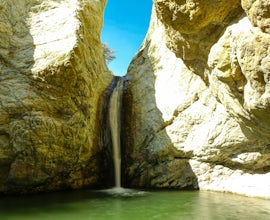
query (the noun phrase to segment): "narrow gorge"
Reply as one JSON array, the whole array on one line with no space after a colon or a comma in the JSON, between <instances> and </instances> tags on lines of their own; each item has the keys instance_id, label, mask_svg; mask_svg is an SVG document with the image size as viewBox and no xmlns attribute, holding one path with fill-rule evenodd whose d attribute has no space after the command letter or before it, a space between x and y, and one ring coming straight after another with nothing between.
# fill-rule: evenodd
<instances>
[{"instance_id":1,"label":"narrow gorge","mask_svg":"<svg viewBox=\"0 0 270 220\"><path fill-rule=\"evenodd\" d=\"M125 79L115 78L107 67L100 39L106 0L36 0L0 1L0 186L0 194L44 192L67 189L96 188L122 186L132 188L179 189L214 190L270 199L270 56L270 3L266 0L242 0L200 1L154 0L150 25L144 41L130 64ZM112 146L121 146L117 153ZM119 162L113 166L113 157Z\"/></svg>"}]
</instances>

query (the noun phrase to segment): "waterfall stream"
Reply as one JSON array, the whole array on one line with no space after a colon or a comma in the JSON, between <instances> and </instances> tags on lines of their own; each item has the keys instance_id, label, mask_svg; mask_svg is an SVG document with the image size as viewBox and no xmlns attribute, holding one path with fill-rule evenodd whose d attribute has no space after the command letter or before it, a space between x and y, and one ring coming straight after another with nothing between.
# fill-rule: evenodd
<instances>
[{"instance_id":1,"label":"waterfall stream","mask_svg":"<svg viewBox=\"0 0 270 220\"><path fill-rule=\"evenodd\" d=\"M109 118L111 134L112 139L113 151L114 170L115 176L115 187L117 188L121 188L121 143L120 139L121 127L121 107L122 103L123 83L123 79L119 78L116 86L112 94L110 99L109 110Z\"/></svg>"}]
</instances>

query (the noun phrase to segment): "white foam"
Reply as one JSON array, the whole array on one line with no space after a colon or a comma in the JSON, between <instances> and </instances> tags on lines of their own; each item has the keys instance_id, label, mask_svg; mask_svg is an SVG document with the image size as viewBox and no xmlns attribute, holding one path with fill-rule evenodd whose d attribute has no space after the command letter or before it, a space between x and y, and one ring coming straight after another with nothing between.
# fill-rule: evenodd
<instances>
[{"instance_id":1,"label":"white foam","mask_svg":"<svg viewBox=\"0 0 270 220\"><path fill-rule=\"evenodd\" d=\"M128 197L138 196L145 195L146 193L145 191L141 191L133 189L124 188L120 187L116 187L112 188L98 191L101 192L103 192L113 196Z\"/></svg>"}]
</instances>

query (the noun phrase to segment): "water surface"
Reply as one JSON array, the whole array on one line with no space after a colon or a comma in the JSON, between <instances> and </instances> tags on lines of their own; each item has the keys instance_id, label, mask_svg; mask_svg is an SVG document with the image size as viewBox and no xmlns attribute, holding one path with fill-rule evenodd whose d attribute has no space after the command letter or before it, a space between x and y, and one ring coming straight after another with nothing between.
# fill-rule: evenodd
<instances>
[{"instance_id":1,"label":"water surface","mask_svg":"<svg viewBox=\"0 0 270 220\"><path fill-rule=\"evenodd\" d=\"M0 198L0 219L7 220L103 220L177 220L217 220L221 219L232 220L270 220L270 201L256 198L250 198L229 194L211 192L187 191L152 191L148 192L128 190L130 191L92 191L86 190L84 191L66 192L18 197L8 197Z\"/></svg>"}]
</instances>

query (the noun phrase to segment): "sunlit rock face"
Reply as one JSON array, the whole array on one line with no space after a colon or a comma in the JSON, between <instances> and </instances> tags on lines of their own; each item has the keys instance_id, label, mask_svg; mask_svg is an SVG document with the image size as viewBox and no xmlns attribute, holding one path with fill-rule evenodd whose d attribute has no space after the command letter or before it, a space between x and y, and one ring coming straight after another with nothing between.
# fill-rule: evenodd
<instances>
[{"instance_id":1,"label":"sunlit rock face","mask_svg":"<svg viewBox=\"0 0 270 220\"><path fill-rule=\"evenodd\" d=\"M246 13L250 21L253 25L253 26L258 27L264 32L269 34L270 32L270 2L267 0L242 0L241 2L242 6Z\"/></svg>"},{"instance_id":2,"label":"sunlit rock face","mask_svg":"<svg viewBox=\"0 0 270 220\"><path fill-rule=\"evenodd\" d=\"M96 185L99 176L98 149L97 139L99 127L98 107L99 97L110 83L112 76L108 73L103 56L100 35L105 1L62 0L57 1L29 0L12 0L6 1L0 0L0 139L0 192L32 192L71 188L77 188Z\"/></svg>"},{"instance_id":3,"label":"sunlit rock face","mask_svg":"<svg viewBox=\"0 0 270 220\"><path fill-rule=\"evenodd\" d=\"M242 10L239 0L233 1L222 0L218 1L210 1L194 0L186 1L182 0L178 1L172 0L167 1L157 0L155 3L155 9L158 18L162 23L164 30L164 39L168 48L175 53L176 56L181 58L189 68L192 68L195 73L205 77L208 73L206 69L206 61L211 47L217 40L223 32L225 27L235 18L242 14Z\"/></svg>"},{"instance_id":4,"label":"sunlit rock face","mask_svg":"<svg viewBox=\"0 0 270 220\"><path fill-rule=\"evenodd\" d=\"M261 19L255 15L260 11L267 12L269 8L266 3L250 4L257 1L220 1L172 1L155 0L154 4L150 28L141 48L131 63L128 72L128 83L124 98L124 152L124 181L126 185L140 187L177 188L196 188L232 192L251 196L270 197L270 126L269 115L270 111L269 102L269 41L270 35L266 32L270 14L264 13Z\"/></svg>"}]
</instances>

